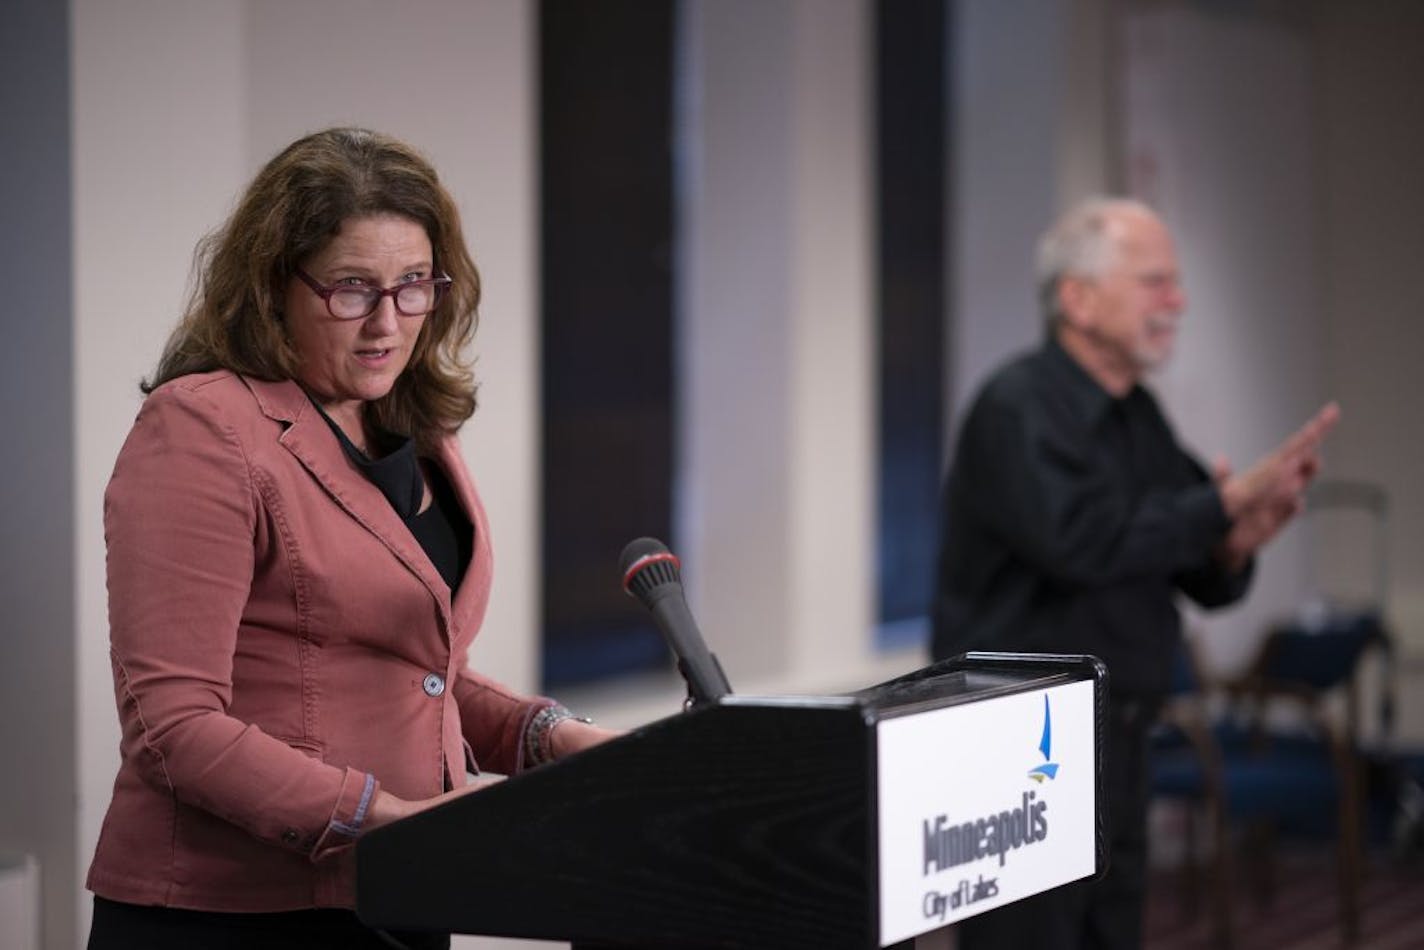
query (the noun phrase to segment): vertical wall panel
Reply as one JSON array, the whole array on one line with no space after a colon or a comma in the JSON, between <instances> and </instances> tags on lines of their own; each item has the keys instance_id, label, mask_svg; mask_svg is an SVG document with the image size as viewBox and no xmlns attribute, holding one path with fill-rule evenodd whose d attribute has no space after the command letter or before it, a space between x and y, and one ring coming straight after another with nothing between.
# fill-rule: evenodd
<instances>
[{"instance_id":1,"label":"vertical wall panel","mask_svg":"<svg viewBox=\"0 0 1424 950\"><path fill-rule=\"evenodd\" d=\"M829 675L852 676L870 653L873 591L873 349L870 343L869 15L864 2L770 4L720 1L684 3L681 169L681 330L679 344L682 395L679 528L694 604L734 686Z\"/></svg>"},{"instance_id":2,"label":"vertical wall panel","mask_svg":"<svg viewBox=\"0 0 1424 950\"><path fill-rule=\"evenodd\" d=\"M67 5L24 0L6 9L6 26L0 30L0 114L6 115L8 128L0 137L0 203L6 224L0 231L0 285L6 288L3 353L0 357L0 404L7 408L7 445L0 505L0 601L6 612L0 627L0 752L8 779L0 787L0 849L28 852L40 860L42 907L24 908L25 919L0 922L0 941L41 924L48 948L67 948L75 942L75 708L74 514L71 505L75 451L73 427L74 391L71 277L69 43Z\"/></svg>"},{"instance_id":3,"label":"vertical wall panel","mask_svg":"<svg viewBox=\"0 0 1424 950\"><path fill-rule=\"evenodd\" d=\"M683 4L684 98L679 107L683 133L681 268L679 345L684 438L679 447L681 488L678 532L693 606L735 686L751 674L785 668L790 546L788 513L792 490L785 454L790 438L789 397L792 218L791 8L752 0L689 1Z\"/></svg>"},{"instance_id":4,"label":"vertical wall panel","mask_svg":"<svg viewBox=\"0 0 1424 950\"><path fill-rule=\"evenodd\" d=\"M873 157L872 17L866 0L796 0L793 4L793 84L791 310L790 466L792 518L788 526L792 588L788 606L789 668L801 680L821 676L863 686L864 667L873 653L876 406L873 283Z\"/></svg>"},{"instance_id":5,"label":"vertical wall panel","mask_svg":"<svg viewBox=\"0 0 1424 950\"><path fill-rule=\"evenodd\" d=\"M878 617L882 642L926 642L939 539L946 350L948 253L945 245L946 221L953 208L945 187L948 176L948 25L944 0L876 4L876 133L878 369L879 433Z\"/></svg>"},{"instance_id":6,"label":"vertical wall panel","mask_svg":"<svg viewBox=\"0 0 1424 950\"><path fill-rule=\"evenodd\" d=\"M678 539L670 536L673 502L672 465L677 403L673 384L674 218L672 135L674 0L545 1L540 6L542 383L543 681L548 689L646 670L670 670L668 651L646 611L619 588L618 555L634 537L657 535L676 548Z\"/></svg>"}]
</instances>

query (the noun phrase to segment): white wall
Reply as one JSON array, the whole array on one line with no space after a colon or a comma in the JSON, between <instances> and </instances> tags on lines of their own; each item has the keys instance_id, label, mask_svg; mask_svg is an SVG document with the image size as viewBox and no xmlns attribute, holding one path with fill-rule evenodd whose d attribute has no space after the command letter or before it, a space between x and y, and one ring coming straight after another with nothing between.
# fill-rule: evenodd
<instances>
[{"instance_id":1,"label":"white wall","mask_svg":"<svg viewBox=\"0 0 1424 950\"><path fill-rule=\"evenodd\" d=\"M1159 208L1177 238L1188 307L1175 357L1155 382L1183 439L1206 461L1221 454L1242 468L1270 449L1325 401L1319 232L1315 229L1319 179L1311 145L1316 131L1308 34L1256 16L1213 16L1185 6L1144 6L1123 19L1125 150L1129 189ZM1211 661L1229 669L1247 662L1267 621L1293 610L1309 595L1310 565L1300 526L1290 528L1259 559L1250 596L1236 609L1190 620L1207 634Z\"/></svg>"},{"instance_id":2,"label":"white wall","mask_svg":"<svg viewBox=\"0 0 1424 950\"><path fill-rule=\"evenodd\" d=\"M736 688L851 680L864 668L872 651L873 365L870 260L869 10L864 0L799 0L791 3L685 2L681 44L685 64L679 189L683 208L681 275L679 530L689 586L703 629Z\"/></svg>"},{"instance_id":3,"label":"white wall","mask_svg":"<svg viewBox=\"0 0 1424 950\"><path fill-rule=\"evenodd\" d=\"M1424 353L1424 310L1419 289L1420 264L1424 259L1424 191L1419 184L1419 170L1424 167L1424 106L1416 93L1424 83L1424 4L1384 0L1320 4L1321 30L1317 48L1319 129L1315 141L1323 182L1319 226L1326 277L1321 304L1329 324L1322 352L1328 391L1342 401L1346 416L1329 458L1333 472L1382 484L1392 502L1387 525L1387 565L1390 575L1390 615L1397 634L1412 657L1424 657L1424 441L1416 409L1424 392L1418 357ZM1358 522L1331 539L1329 569L1355 588L1358 563L1371 561Z\"/></svg>"},{"instance_id":4,"label":"white wall","mask_svg":"<svg viewBox=\"0 0 1424 950\"><path fill-rule=\"evenodd\" d=\"M681 219L678 384L686 426L679 444L677 516L689 591L705 632L734 685L744 672L783 666L783 642L767 632L786 629L790 609L782 592L789 586L790 539L785 530L792 489L785 453L793 425L786 396L793 354L791 325L793 232L791 34L792 10L788 5L745 0L681 4L682 106L678 182ZM746 550L740 548L747 538L759 539Z\"/></svg>"},{"instance_id":5,"label":"white wall","mask_svg":"<svg viewBox=\"0 0 1424 950\"><path fill-rule=\"evenodd\" d=\"M244 40L240 10L235 5L199 7L176 0L150 0L140 9L99 2L77 2L73 7L75 385L77 457L75 542L80 570L74 594L78 612L79 830L76 864L83 882L118 762L118 731L108 653L101 502L109 471L139 404L138 380L150 371L181 306L194 242L221 220L245 171L243 97L240 82ZM74 894L81 920L88 921L88 894Z\"/></svg>"}]
</instances>

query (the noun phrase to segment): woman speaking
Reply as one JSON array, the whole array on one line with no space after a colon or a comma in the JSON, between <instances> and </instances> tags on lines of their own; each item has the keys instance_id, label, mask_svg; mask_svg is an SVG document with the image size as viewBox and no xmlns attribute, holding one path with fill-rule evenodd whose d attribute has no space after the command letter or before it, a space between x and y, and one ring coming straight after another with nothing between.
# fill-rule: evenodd
<instances>
[{"instance_id":1,"label":"woman speaking","mask_svg":"<svg viewBox=\"0 0 1424 950\"><path fill-rule=\"evenodd\" d=\"M354 841L365 831L479 787L466 773L512 774L611 737L548 699L520 695L467 668L467 654L487 608L492 576L491 538L479 496L459 453L455 433L475 409L474 382L461 353L474 331L480 287L453 201L426 160L397 140L361 129L331 129L295 141L259 171L225 226L200 245L194 295L144 390L147 396L115 465L104 504L112 667L121 729L121 763L87 882L96 897L90 948L444 946L448 934L378 934L354 916Z\"/></svg>"}]
</instances>

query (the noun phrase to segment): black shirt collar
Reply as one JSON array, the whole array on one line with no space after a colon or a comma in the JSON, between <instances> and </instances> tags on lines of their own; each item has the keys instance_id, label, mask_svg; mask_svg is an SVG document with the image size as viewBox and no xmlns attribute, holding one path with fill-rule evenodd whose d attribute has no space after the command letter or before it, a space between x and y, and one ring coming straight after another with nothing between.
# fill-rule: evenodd
<instances>
[{"instance_id":1,"label":"black shirt collar","mask_svg":"<svg viewBox=\"0 0 1424 950\"><path fill-rule=\"evenodd\" d=\"M1041 352L1043 361L1055 389L1061 397L1069 403L1077 416L1095 425L1117 404L1127 403L1137 397L1142 388L1136 384L1119 400L1099 384L1062 346L1055 336L1050 336L1044 343Z\"/></svg>"},{"instance_id":2,"label":"black shirt collar","mask_svg":"<svg viewBox=\"0 0 1424 950\"><path fill-rule=\"evenodd\" d=\"M409 437L383 431L373 433L374 442L381 447L392 447L384 455L373 459L353 443L342 429L322 408L315 399L311 399L312 404L326 421L338 439L347 457L384 495L401 518L408 521L419 512L424 493L424 484L419 467L414 440Z\"/></svg>"}]
</instances>

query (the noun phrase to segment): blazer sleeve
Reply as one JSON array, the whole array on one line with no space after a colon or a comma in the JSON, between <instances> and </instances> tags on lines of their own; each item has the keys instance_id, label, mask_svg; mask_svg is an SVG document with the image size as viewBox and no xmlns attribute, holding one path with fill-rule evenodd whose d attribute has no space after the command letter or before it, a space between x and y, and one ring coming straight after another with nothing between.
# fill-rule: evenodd
<instances>
[{"instance_id":1,"label":"blazer sleeve","mask_svg":"<svg viewBox=\"0 0 1424 950\"><path fill-rule=\"evenodd\" d=\"M525 741L530 722L539 710L555 703L552 699L519 695L493 679L463 667L455 686L464 738L469 744L479 766L501 774L512 775L526 768Z\"/></svg>"},{"instance_id":2,"label":"blazer sleeve","mask_svg":"<svg viewBox=\"0 0 1424 950\"><path fill-rule=\"evenodd\" d=\"M184 803L204 809L276 846L308 854L313 859L352 842L379 787L371 773L328 765L230 715L234 650L254 571L261 505L243 445L216 402L191 389L170 384L149 395L120 454L105 497L104 514L112 658L124 757L137 763L144 780Z\"/></svg>"}]
</instances>

